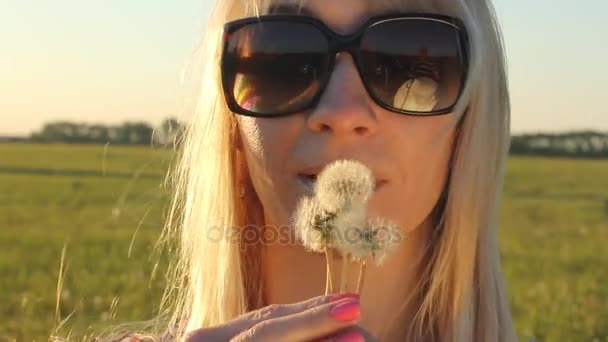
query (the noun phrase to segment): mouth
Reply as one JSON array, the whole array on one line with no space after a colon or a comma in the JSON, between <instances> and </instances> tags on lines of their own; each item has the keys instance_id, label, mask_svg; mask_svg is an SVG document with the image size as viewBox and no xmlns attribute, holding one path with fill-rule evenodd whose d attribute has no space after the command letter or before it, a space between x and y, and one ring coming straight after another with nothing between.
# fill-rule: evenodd
<instances>
[{"instance_id":1,"label":"mouth","mask_svg":"<svg viewBox=\"0 0 608 342\"><path fill-rule=\"evenodd\" d=\"M304 188L306 192L313 193L317 177L317 173L298 173L297 178L298 183ZM374 187L374 191L376 192L385 185L388 181L384 179L376 179Z\"/></svg>"},{"instance_id":2,"label":"mouth","mask_svg":"<svg viewBox=\"0 0 608 342\"><path fill-rule=\"evenodd\" d=\"M317 174L311 174L299 173L297 176L297 180L300 185L308 192L313 193L317 177Z\"/></svg>"}]
</instances>

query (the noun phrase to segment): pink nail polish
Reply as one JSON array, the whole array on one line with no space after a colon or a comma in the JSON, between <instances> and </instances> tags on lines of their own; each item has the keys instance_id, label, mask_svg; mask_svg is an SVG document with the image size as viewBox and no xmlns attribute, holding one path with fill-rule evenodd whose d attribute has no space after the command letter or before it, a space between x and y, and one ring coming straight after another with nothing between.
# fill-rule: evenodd
<instances>
[{"instance_id":1,"label":"pink nail polish","mask_svg":"<svg viewBox=\"0 0 608 342\"><path fill-rule=\"evenodd\" d=\"M364 342L364 338L363 337L360 333L356 331L352 331L339 336L335 339L335 342Z\"/></svg>"},{"instance_id":2,"label":"pink nail polish","mask_svg":"<svg viewBox=\"0 0 608 342\"><path fill-rule=\"evenodd\" d=\"M358 299L350 299L340 303L336 305L330 310L330 314L333 319L341 322L345 321L349 321L357 319L360 315L360 307Z\"/></svg>"},{"instance_id":3,"label":"pink nail polish","mask_svg":"<svg viewBox=\"0 0 608 342\"><path fill-rule=\"evenodd\" d=\"M331 302L337 301L346 298L350 298L359 299L359 294L353 293L339 293L341 294L337 294L330 296L328 301Z\"/></svg>"}]
</instances>

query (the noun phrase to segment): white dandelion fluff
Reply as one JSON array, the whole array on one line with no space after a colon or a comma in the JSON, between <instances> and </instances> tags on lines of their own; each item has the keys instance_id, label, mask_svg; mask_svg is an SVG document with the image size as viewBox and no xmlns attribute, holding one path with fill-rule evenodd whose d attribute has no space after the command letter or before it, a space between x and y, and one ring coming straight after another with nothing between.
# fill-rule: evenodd
<instances>
[{"instance_id":1,"label":"white dandelion fluff","mask_svg":"<svg viewBox=\"0 0 608 342\"><path fill-rule=\"evenodd\" d=\"M360 260L370 256L376 265L381 265L391 253L392 254L401 240L401 231L398 225L381 218L373 218L368 220L365 224L359 227L355 227L345 233L345 238L340 241L341 243L338 247L346 253L348 253L354 258Z\"/></svg>"},{"instance_id":2,"label":"white dandelion fluff","mask_svg":"<svg viewBox=\"0 0 608 342\"><path fill-rule=\"evenodd\" d=\"M323 252L329 232L325 229L326 227L319 224L321 213L321 209L314 198L304 196L298 204L294 217L294 225L295 231L299 239L306 248L314 252Z\"/></svg>"},{"instance_id":3,"label":"white dandelion fluff","mask_svg":"<svg viewBox=\"0 0 608 342\"><path fill-rule=\"evenodd\" d=\"M398 225L380 218L374 218L366 221L363 225L356 227L337 226L341 229L347 229L339 233L342 237L338 242L337 247L347 259L347 256L352 257L360 266L356 292L360 293L363 287L367 264L367 259L370 257L377 266L381 266L387 257L392 254L401 240L401 231ZM343 271L342 280L345 276Z\"/></svg>"},{"instance_id":4,"label":"white dandelion fluff","mask_svg":"<svg viewBox=\"0 0 608 342\"><path fill-rule=\"evenodd\" d=\"M318 204L315 198L304 196L298 204L293 220L294 227L298 237L306 249L314 252L325 253L326 261L326 285L325 294L333 293L333 283L332 279L333 271L333 257L331 253L330 247L332 243L333 220L335 219L335 214L322 209Z\"/></svg>"},{"instance_id":5,"label":"white dandelion fluff","mask_svg":"<svg viewBox=\"0 0 608 342\"><path fill-rule=\"evenodd\" d=\"M400 230L398 226L380 218L372 219L367 219L367 203L374 189L375 180L370 169L358 161L350 160L338 160L328 165L318 174L314 189L314 197L304 196L298 204L293 219L294 228L300 240L306 249L315 252L325 252L327 268L326 294L333 291L332 277L333 257L330 248L337 248L342 254L342 266L340 282L340 293L345 291L349 263L349 259L353 259L360 264L359 280L357 286L357 293L362 288L366 265L366 258L371 257L375 264L381 265L388 255L392 253L400 241Z\"/></svg>"},{"instance_id":6,"label":"white dandelion fluff","mask_svg":"<svg viewBox=\"0 0 608 342\"><path fill-rule=\"evenodd\" d=\"M322 207L330 211L338 213L351 210L354 203L362 204L366 204L373 190L375 181L372 174L371 170L360 162L353 160L338 160L328 165L318 174L315 186L315 196Z\"/></svg>"},{"instance_id":7,"label":"white dandelion fluff","mask_svg":"<svg viewBox=\"0 0 608 342\"><path fill-rule=\"evenodd\" d=\"M366 203L355 202L350 206L350 210L339 212L341 213L334 218L334 228L331 233L332 233L331 239L335 247L342 251L339 247L344 244L346 239L355 239L356 231L366 224L367 214Z\"/></svg>"},{"instance_id":8,"label":"white dandelion fluff","mask_svg":"<svg viewBox=\"0 0 608 342\"><path fill-rule=\"evenodd\" d=\"M370 169L360 162L353 160L338 160L328 165L318 174L315 186L315 197L320 207L333 214L332 227L330 238L334 246L338 247L342 244L341 240L347 239L348 233L365 222L368 201L374 188L375 181ZM343 253L340 283L340 292L344 292L346 288L346 280L349 264L349 255L343 250L339 250Z\"/></svg>"}]
</instances>

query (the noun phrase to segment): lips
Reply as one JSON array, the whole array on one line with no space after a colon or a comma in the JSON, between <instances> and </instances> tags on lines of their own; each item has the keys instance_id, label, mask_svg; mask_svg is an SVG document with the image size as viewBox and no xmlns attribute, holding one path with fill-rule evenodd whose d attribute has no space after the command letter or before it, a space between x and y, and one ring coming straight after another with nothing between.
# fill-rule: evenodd
<instances>
[{"instance_id":1,"label":"lips","mask_svg":"<svg viewBox=\"0 0 608 342\"><path fill-rule=\"evenodd\" d=\"M297 175L300 177L302 177L312 181L316 181L317 177L317 174L309 174L301 173Z\"/></svg>"},{"instance_id":2,"label":"lips","mask_svg":"<svg viewBox=\"0 0 608 342\"><path fill-rule=\"evenodd\" d=\"M302 171L298 172L297 176L298 182L306 188L306 190L311 192L314 191L314 186L318 173L320 173L323 167L313 167L311 168L303 169ZM377 191L387 183L389 183L387 179L377 177L374 173L375 184L374 187L374 191Z\"/></svg>"},{"instance_id":3,"label":"lips","mask_svg":"<svg viewBox=\"0 0 608 342\"><path fill-rule=\"evenodd\" d=\"M314 185L316 181L316 175L315 175L298 174L297 179L298 183L303 187L305 191L310 193L314 192Z\"/></svg>"},{"instance_id":4,"label":"lips","mask_svg":"<svg viewBox=\"0 0 608 342\"><path fill-rule=\"evenodd\" d=\"M322 171L323 167L322 167L314 166L316 167L311 167L303 169L297 173L300 175L316 179L317 174L318 174Z\"/></svg>"}]
</instances>

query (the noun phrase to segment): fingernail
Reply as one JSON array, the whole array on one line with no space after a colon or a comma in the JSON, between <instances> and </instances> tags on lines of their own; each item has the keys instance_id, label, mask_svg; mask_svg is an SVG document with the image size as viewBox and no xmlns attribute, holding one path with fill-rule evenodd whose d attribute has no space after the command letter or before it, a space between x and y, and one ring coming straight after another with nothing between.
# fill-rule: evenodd
<instances>
[{"instance_id":1,"label":"fingernail","mask_svg":"<svg viewBox=\"0 0 608 342\"><path fill-rule=\"evenodd\" d=\"M353 293L339 293L341 294L336 294L329 297L329 302L332 302L340 300L340 299L349 298L359 299L359 294Z\"/></svg>"},{"instance_id":2,"label":"fingernail","mask_svg":"<svg viewBox=\"0 0 608 342\"><path fill-rule=\"evenodd\" d=\"M350 300L340 303L336 305L330 310L330 314L333 319L337 321L350 321L355 319L360 316L360 307L358 299L350 299Z\"/></svg>"},{"instance_id":3,"label":"fingernail","mask_svg":"<svg viewBox=\"0 0 608 342\"><path fill-rule=\"evenodd\" d=\"M363 337L359 332L355 331L351 331L351 332L346 333L337 337L334 341L337 342L364 342L364 338Z\"/></svg>"}]
</instances>

